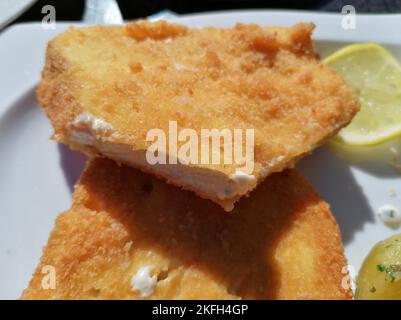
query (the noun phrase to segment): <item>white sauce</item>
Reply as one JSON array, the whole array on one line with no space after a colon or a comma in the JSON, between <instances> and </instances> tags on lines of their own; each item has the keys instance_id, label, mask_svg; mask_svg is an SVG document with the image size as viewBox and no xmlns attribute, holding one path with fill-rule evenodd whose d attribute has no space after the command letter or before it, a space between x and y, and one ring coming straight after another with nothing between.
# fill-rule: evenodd
<instances>
[{"instance_id":1,"label":"white sauce","mask_svg":"<svg viewBox=\"0 0 401 320\"><path fill-rule=\"evenodd\" d=\"M397 208L391 205L386 204L379 208L378 213L379 217L384 224L392 228L398 228L401 224L401 214Z\"/></svg>"},{"instance_id":2,"label":"white sauce","mask_svg":"<svg viewBox=\"0 0 401 320\"><path fill-rule=\"evenodd\" d=\"M237 169L235 173L231 175L231 179L240 184L245 185L243 184L247 185L252 182L255 181L255 176L251 174L249 174L245 172Z\"/></svg>"},{"instance_id":3,"label":"white sauce","mask_svg":"<svg viewBox=\"0 0 401 320\"><path fill-rule=\"evenodd\" d=\"M101 136L104 134L110 133L113 129L113 126L109 123L102 119L98 118L87 112L83 112L76 117L69 125L69 131L70 139L75 142L80 144L89 145L93 145L97 137Z\"/></svg>"},{"instance_id":4,"label":"white sauce","mask_svg":"<svg viewBox=\"0 0 401 320\"><path fill-rule=\"evenodd\" d=\"M98 118L87 112L84 112L80 114L74 119L73 124L74 125L78 127L83 127L81 126L90 127L94 132L101 131L108 131L113 129L112 125L102 119Z\"/></svg>"},{"instance_id":5,"label":"white sauce","mask_svg":"<svg viewBox=\"0 0 401 320\"><path fill-rule=\"evenodd\" d=\"M140 295L141 298L145 298L149 296L153 293L157 280L156 276L151 276L150 271L151 271L151 267L147 266L140 268L133 276L131 280L131 286L133 291L139 291Z\"/></svg>"},{"instance_id":6,"label":"white sauce","mask_svg":"<svg viewBox=\"0 0 401 320\"><path fill-rule=\"evenodd\" d=\"M282 156L279 156L268 161L268 166L272 167L276 165L282 161L283 161L285 157L281 155Z\"/></svg>"},{"instance_id":7,"label":"white sauce","mask_svg":"<svg viewBox=\"0 0 401 320\"><path fill-rule=\"evenodd\" d=\"M254 175L246 173L246 172L237 169L234 174L233 174L229 177L237 184L236 188L237 187L240 195L246 193L255 185L256 179Z\"/></svg>"}]
</instances>

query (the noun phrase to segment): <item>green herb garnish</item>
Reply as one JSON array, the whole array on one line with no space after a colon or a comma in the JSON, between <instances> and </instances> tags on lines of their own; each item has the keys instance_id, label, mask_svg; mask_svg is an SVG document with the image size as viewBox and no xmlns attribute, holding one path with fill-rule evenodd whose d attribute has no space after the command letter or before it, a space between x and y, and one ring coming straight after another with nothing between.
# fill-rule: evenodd
<instances>
[{"instance_id":1,"label":"green herb garnish","mask_svg":"<svg viewBox=\"0 0 401 320\"><path fill-rule=\"evenodd\" d=\"M377 270L380 272L384 272L386 273L385 277L385 281L390 281L388 282L392 283L401 279L401 265L391 265L388 267L382 264L378 264L377 266Z\"/></svg>"}]
</instances>

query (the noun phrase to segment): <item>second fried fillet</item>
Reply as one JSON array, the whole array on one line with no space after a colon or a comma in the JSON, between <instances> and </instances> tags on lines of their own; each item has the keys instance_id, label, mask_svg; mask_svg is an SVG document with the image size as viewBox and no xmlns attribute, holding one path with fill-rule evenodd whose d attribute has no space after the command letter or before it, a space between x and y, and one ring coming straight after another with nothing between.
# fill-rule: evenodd
<instances>
[{"instance_id":1,"label":"second fried fillet","mask_svg":"<svg viewBox=\"0 0 401 320\"><path fill-rule=\"evenodd\" d=\"M239 24L229 29L210 28L194 29L162 21L156 22L140 21L122 26L103 26L69 29L50 42L47 51L46 62L38 92L38 97L54 127L56 139L86 153L101 155L165 178L168 182L194 192L221 205L227 211L233 210L235 201L256 187L259 182L272 173L292 166L297 159L310 152L348 123L358 110L358 104L351 91L335 71L319 63L311 38L314 25L305 23L286 28ZM184 129L193 129L199 140L194 149L199 153L189 160L170 148L171 122L177 126L178 134ZM158 153L166 156L169 165L148 163L145 153L153 143L147 135L154 129L161 129L167 138L167 144ZM200 143L212 143L212 138L202 139L202 129L217 130L229 129L227 138L218 138L222 146L211 150L203 162ZM241 154L248 155L247 161L233 156L225 162L224 153L232 145L242 147ZM254 146L246 144L246 129L254 130ZM188 141L185 135L177 143L178 149ZM235 130L239 128L242 141L234 140ZM213 162L212 155L220 157Z\"/></svg>"},{"instance_id":2,"label":"second fried fillet","mask_svg":"<svg viewBox=\"0 0 401 320\"><path fill-rule=\"evenodd\" d=\"M138 170L119 165L108 159L95 159L90 162L75 190L71 209L59 216L29 286L22 295L22 299L346 299L351 298L351 289L342 285L342 281L347 275L345 268L346 264L338 227L327 205L316 193L306 180L294 169L271 175L251 196L244 199L237 204L232 215L224 214L222 208L187 191L180 190ZM49 288L52 273L54 287Z\"/></svg>"}]
</instances>

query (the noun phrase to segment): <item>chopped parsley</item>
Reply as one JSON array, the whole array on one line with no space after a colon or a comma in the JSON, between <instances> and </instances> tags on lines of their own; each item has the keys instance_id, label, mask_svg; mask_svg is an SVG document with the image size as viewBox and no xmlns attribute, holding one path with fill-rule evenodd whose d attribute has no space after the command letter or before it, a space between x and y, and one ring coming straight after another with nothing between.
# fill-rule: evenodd
<instances>
[{"instance_id":1,"label":"chopped parsley","mask_svg":"<svg viewBox=\"0 0 401 320\"><path fill-rule=\"evenodd\" d=\"M401 279L401 265L397 264L393 264L387 267L386 266L382 264L378 264L377 266L377 270L380 272L385 272L385 280L390 282L391 283L392 283Z\"/></svg>"}]
</instances>

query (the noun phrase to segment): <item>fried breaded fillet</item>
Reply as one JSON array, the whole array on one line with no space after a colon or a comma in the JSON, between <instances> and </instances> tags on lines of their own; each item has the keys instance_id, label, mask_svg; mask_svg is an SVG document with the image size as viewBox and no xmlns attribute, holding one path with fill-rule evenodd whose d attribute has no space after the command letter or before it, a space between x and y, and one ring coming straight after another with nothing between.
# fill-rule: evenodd
<instances>
[{"instance_id":1,"label":"fried breaded fillet","mask_svg":"<svg viewBox=\"0 0 401 320\"><path fill-rule=\"evenodd\" d=\"M240 201L231 215L222 214L222 209L214 203L197 197L193 193L180 190L138 170L118 165L111 160L98 158L90 162L75 190L71 209L59 216L45 248L40 262L27 289L22 294L23 299L236 299L351 299L351 290L343 289L341 284L346 263L338 227L326 204L316 193L306 180L294 169L271 175L251 196ZM51 289L49 277L53 268L55 289Z\"/></svg>"},{"instance_id":2,"label":"fried breaded fillet","mask_svg":"<svg viewBox=\"0 0 401 320\"><path fill-rule=\"evenodd\" d=\"M47 51L46 62L38 92L38 97L54 127L56 139L86 153L103 155L119 162L165 178L168 182L194 192L221 205L228 211L232 210L234 202L249 192L268 175L292 166L295 161L318 146L350 121L358 109L358 104L350 89L335 71L319 63L311 38L312 24L300 24L286 28L239 24L230 29L207 28L193 29L163 21L155 22L140 21L123 26L103 26L69 29L50 42ZM254 129L254 148L248 149L253 152L254 168L243 172L244 164L234 158L223 163L224 148L217 148L221 159L217 164L201 163L201 154L189 163L181 163L182 157L166 148L161 152L179 159L178 164L148 164L145 154L152 142L146 139L151 129L161 128L168 138L170 121L176 121L179 130L191 128L201 137L201 129L231 129L242 129L243 142L235 144L245 149L245 129ZM223 146L228 147L232 141L228 139ZM179 147L188 141L180 141Z\"/></svg>"}]
</instances>

